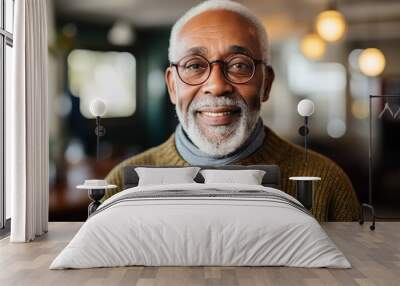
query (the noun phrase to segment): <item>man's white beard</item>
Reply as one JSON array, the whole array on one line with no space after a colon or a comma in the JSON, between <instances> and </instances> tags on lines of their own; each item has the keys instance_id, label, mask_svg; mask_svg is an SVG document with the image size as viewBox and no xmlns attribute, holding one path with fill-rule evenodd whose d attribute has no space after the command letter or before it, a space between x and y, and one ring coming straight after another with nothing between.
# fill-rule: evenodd
<instances>
[{"instance_id":1,"label":"man's white beard","mask_svg":"<svg viewBox=\"0 0 400 286\"><path fill-rule=\"evenodd\" d=\"M251 134L257 122L260 112L260 110L251 111L247 105L241 97L235 98L224 96L217 97L212 95L205 95L194 98L189 107L186 118L184 118L178 104L176 104L176 110L179 121L192 142L201 150L211 156L218 157L230 154L242 146ZM196 113L200 108L207 107L217 107L219 106L235 106L240 108L240 116L238 120L228 125L210 126L207 129L209 134L205 134L197 124L196 119Z\"/></svg>"}]
</instances>

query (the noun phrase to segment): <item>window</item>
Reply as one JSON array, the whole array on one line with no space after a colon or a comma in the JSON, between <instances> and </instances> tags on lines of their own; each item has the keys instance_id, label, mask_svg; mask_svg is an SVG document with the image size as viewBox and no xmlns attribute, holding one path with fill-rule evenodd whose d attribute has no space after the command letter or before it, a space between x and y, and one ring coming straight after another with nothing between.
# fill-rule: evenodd
<instances>
[{"instance_id":1,"label":"window","mask_svg":"<svg viewBox=\"0 0 400 286\"><path fill-rule=\"evenodd\" d=\"M5 188L5 130L6 126L5 121L5 113L6 95L11 92L11 76L12 58L13 36L14 8L14 0L0 0L0 228L4 229L6 222L11 217L10 206L10 195Z\"/></svg>"},{"instance_id":2,"label":"window","mask_svg":"<svg viewBox=\"0 0 400 286\"><path fill-rule=\"evenodd\" d=\"M136 106L136 92L135 83L136 61L132 54L125 52L105 52L76 49L71 52L68 57L68 68L69 88L72 94L80 98L80 110L83 116L87 118L94 118L90 111L90 104L93 99L100 98L106 103L107 109L104 117L126 117L130 116L135 112Z\"/></svg>"}]
</instances>

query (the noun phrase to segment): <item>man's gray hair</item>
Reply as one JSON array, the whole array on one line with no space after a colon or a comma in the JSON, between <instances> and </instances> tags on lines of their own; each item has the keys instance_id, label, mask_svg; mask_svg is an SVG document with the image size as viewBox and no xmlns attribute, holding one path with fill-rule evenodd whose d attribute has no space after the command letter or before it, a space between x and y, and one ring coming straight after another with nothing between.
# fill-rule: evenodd
<instances>
[{"instance_id":1,"label":"man's gray hair","mask_svg":"<svg viewBox=\"0 0 400 286\"><path fill-rule=\"evenodd\" d=\"M202 2L198 5L193 7L189 10L176 22L172 28L170 37L169 48L169 53L168 55L170 62L178 60L175 55L176 51L176 47L178 44L178 36L183 27L189 20L198 15L207 11L216 10L224 10L231 11L240 15L247 19L255 26L261 48L262 54L262 60L268 63L270 59L269 56L269 49L268 38L266 30L263 24L255 14L246 7L239 3L228 0L210 0Z\"/></svg>"}]
</instances>

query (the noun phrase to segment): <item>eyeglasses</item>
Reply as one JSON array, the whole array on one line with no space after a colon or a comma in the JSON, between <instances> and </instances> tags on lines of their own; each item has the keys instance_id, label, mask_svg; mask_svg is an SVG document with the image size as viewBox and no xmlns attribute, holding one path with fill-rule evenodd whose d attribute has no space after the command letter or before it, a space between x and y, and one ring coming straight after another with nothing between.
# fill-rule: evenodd
<instances>
[{"instance_id":1,"label":"eyeglasses","mask_svg":"<svg viewBox=\"0 0 400 286\"><path fill-rule=\"evenodd\" d=\"M200 85L207 81L211 73L212 66L214 63L221 64L222 69L225 79L234 84L244 84L251 80L255 73L256 65L261 63L266 64L261 60L254 59L249 56L242 54L234 54L223 60L217 60L210 62L202 56L198 55L193 55L187 56L175 63L171 62L171 66L174 66L177 70L179 78L185 83L189 85Z\"/></svg>"}]
</instances>

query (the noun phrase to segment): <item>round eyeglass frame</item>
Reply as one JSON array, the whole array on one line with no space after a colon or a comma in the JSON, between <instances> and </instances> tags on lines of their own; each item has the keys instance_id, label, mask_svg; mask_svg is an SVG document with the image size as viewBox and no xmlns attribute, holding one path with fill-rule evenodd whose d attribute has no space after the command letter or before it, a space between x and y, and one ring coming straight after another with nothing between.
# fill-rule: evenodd
<instances>
[{"instance_id":1,"label":"round eyeglass frame","mask_svg":"<svg viewBox=\"0 0 400 286\"><path fill-rule=\"evenodd\" d=\"M253 77L256 71L256 68L258 64L264 64L267 68L267 64L264 61L259 59L255 59L248 55L244 54L234 54L229 56L223 60L215 60L210 62L210 61L203 56L201 55L195 54L193 55L189 55L182 58L179 61L175 62L170 62L170 67L175 67L178 75L181 81L184 83L188 85L195 86L203 84L208 80L211 74L212 70L212 66L214 63L221 64L222 72L223 74L225 79L229 82L235 84L245 84L249 82ZM179 63L184 59L193 56L199 57L205 60L208 64L208 74L206 78L200 82L195 84L186 82L182 77L180 74L179 69ZM226 73L225 65L229 62L229 59L233 58L238 55L248 57L253 63L254 68L252 74L246 81L242 82L236 82L231 80Z\"/></svg>"}]
</instances>

